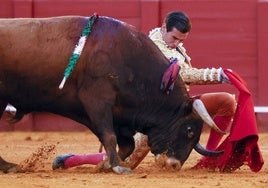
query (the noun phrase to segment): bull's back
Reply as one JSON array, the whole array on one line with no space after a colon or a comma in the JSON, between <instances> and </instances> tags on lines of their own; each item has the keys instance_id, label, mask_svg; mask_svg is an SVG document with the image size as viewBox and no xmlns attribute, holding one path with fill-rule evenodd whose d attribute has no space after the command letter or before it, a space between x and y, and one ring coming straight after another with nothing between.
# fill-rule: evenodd
<instances>
[{"instance_id":1,"label":"bull's back","mask_svg":"<svg viewBox=\"0 0 268 188\"><path fill-rule=\"evenodd\" d=\"M62 17L34 19L29 18L11 19L0 19L0 95L1 99L5 99L14 104L29 106L29 103L35 103L39 107L42 103L51 104L57 96L66 95L68 92L67 100L75 95L68 91L62 92L59 91L58 86L63 76L64 71L77 42L86 23L86 18L82 17L71 17Z\"/></svg>"},{"instance_id":2,"label":"bull's back","mask_svg":"<svg viewBox=\"0 0 268 188\"><path fill-rule=\"evenodd\" d=\"M5 67L6 70L11 71L32 71L36 69L41 69L52 68L58 71L66 64L75 44L78 40L86 20L81 17L60 17L56 18L28 19L23 18L19 19L0 19L0 59L1 67Z\"/></svg>"}]
</instances>

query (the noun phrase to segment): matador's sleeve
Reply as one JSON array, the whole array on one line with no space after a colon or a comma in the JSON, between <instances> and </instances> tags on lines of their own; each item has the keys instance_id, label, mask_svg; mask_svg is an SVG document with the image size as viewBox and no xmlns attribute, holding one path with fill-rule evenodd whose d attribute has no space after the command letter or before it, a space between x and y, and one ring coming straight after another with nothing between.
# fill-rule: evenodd
<instances>
[{"instance_id":1,"label":"matador's sleeve","mask_svg":"<svg viewBox=\"0 0 268 188\"><path fill-rule=\"evenodd\" d=\"M221 74L222 68L209 68L203 69L205 68L200 69L194 68L190 65L184 62L183 62L179 64L181 68L180 71L180 75L184 81L187 85L194 85L213 84L217 84L222 83Z\"/></svg>"},{"instance_id":2,"label":"matador's sleeve","mask_svg":"<svg viewBox=\"0 0 268 188\"><path fill-rule=\"evenodd\" d=\"M178 63L180 67L180 75L185 83L185 84L190 85L214 84L222 83L221 76L221 74L222 68L204 68L200 69L192 67L190 62L191 58L187 55L186 50L181 43L180 46L179 44L178 49L170 49L163 40L159 29L154 29L150 35L151 40L155 43L165 56L170 60L174 58L178 58Z\"/></svg>"},{"instance_id":3,"label":"matador's sleeve","mask_svg":"<svg viewBox=\"0 0 268 188\"><path fill-rule=\"evenodd\" d=\"M180 64L181 69L180 70L180 75L184 81L187 85L198 85L211 84L215 84L222 83L221 74L222 68L202 68L200 69L192 67L190 62L191 60L189 56L187 55L186 50L182 45L179 45L177 51L185 57L184 61L181 61Z\"/></svg>"}]
</instances>

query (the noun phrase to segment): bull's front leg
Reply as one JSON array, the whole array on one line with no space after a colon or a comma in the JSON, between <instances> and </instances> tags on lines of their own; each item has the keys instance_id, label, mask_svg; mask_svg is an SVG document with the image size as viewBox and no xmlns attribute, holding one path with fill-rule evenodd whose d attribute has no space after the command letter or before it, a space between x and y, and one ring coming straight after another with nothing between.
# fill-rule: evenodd
<instances>
[{"instance_id":1,"label":"bull's front leg","mask_svg":"<svg viewBox=\"0 0 268 188\"><path fill-rule=\"evenodd\" d=\"M121 160L116 150L117 142L117 140L115 134L112 132L105 132L103 139L101 141L104 146L105 149L107 154L110 166L115 173L122 174L128 174L132 172L131 169L124 167L119 164L121 164ZM107 164L105 165L104 163L104 165L107 169Z\"/></svg>"},{"instance_id":2,"label":"bull's front leg","mask_svg":"<svg viewBox=\"0 0 268 188\"><path fill-rule=\"evenodd\" d=\"M133 151L135 147L135 143L133 137L127 137L121 136L117 136L117 140L119 148L118 154L119 154L120 159L122 159L124 161Z\"/></svg>"},{"instance_id":3,"label":"bull's front leg","mask_svg":"<svg viewBox=\"0 0 268 188\"><path fill-rule=\"evenodd\" d=\"M109 163L108 167L110 168L111 167L114 172L120 174L127 174L131 173L131 169L121 166L124 163L121 163L121 159L118 154L116 149L117 145L117 138L113 127L113 117L111 111L107 109L108 110L103 110L106 112L101 114L105 115L100 119L99 120L101 121L95 121L97 122L97 126L93 126L96 128L96 134L103 145L106 151L108 157ZM107 167L107 164L103 166Z\"/></svg>"},{"instance_id":4,"label":"bull's front leg","mask_svg":"<svg viewBox=\"0 0 268 188\"><path fill-rule=\"evenodd\" d=\"M132 171L128 168L124 167L120 165L120 159L116 151L117 141L116 135L114 130L113 119L113 114L112 110L116 99L116 93L114 90L114 86L112 86L109 80L100 78L91 83L92 85L88 86L86 81L84 82L85 86L81 86L79 93L79 97L82 104L90 120L87 125L94 133L98 137L100 141L103 145L106 151L109 162L112 169L115 173L122 174L130 173ZM100 63L96 63L97 59L95 62L98 66Z\"/></svg>"}]
</instances>

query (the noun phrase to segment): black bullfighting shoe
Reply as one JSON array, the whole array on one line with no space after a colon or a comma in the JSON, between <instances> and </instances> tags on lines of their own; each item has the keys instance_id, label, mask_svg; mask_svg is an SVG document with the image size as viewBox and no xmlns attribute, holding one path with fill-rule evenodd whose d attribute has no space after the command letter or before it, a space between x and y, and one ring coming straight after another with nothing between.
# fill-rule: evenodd
<instances>
[{"instance_id":1,"label":"black bullfighting shoe","mask_svg":"<svg viewBox=\"0 0 268 188\"><path fill-rule=\"evenodd\" d=\"M65 163L66 159L67 159L72 156L74 156L74 154L65 154L61 155L55 158L53 162L52 167L53 170L58 169L65 169L66 167L65 168Z\"/></svg>"}]
</instances>

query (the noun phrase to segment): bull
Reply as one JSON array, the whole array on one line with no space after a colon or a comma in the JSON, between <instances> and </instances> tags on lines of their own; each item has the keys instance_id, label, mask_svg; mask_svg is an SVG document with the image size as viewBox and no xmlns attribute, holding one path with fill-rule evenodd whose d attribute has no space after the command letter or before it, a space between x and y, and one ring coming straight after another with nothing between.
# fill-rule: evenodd
<instances>
[{"instance_id":1,"label":"bull","mask_svg":"<svg viewBox=\"0 0 268 188\"><path fill-rule=\"evenodd\" d=\"M204 154L218 155L219 153L207 152L198 144L204 120L213 128L219 131L216 125L208 115L200 100L190 98L181 78L176 79L173 91L168 95L159 89L163 74L167 69L169 62L161 52L146 35L138 31L134 27L115 19L103 16L98 17L92 27L89 35L75 68L62 89L58 87L71 54L80 37L82 31L89 18L80 16L64 16L48 18L37 18L0 19L0 111L2 115L7 104L12 104L17 110L14 120L19 120L26 114L34 111L41 112L51 112L74 120L88 127L98 138L106 150L109 159L110 169L119 174L132 172L128 167L123 166L121 162L131 154L134 148L134 141L133 136L137 131L148 135L148 143L154 155L164 154L166 158L165 164L179 170L189 156L193 148ZM18 166L1 159L0 166L1 171L7 171Z\"/></svg>"}]
</instances>

